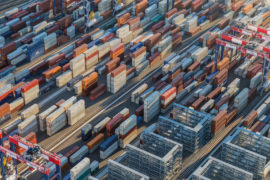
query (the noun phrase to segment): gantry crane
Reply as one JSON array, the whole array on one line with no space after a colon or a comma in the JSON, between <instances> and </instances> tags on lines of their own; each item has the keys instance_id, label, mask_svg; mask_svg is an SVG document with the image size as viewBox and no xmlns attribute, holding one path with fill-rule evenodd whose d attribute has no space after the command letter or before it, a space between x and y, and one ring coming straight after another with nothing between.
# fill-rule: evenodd
<instances>
[{"instance_id":1,"label":"gantry crane","mask_svg":"<svg viewBox=\"0 0 270 180\"><path fill-rule=\"evenodd\" d=\"M7 149L8 148L3 147L3 137L1 129L0 131L0 152L1 168L2 166L1 171L3 178L3 180L5 180L4 158L4 155L9 156L13 158L13 164L15 168L17 174L17 160L44 174L44 178L45 180L49 180L49 172L50 174L49 168L44 165L41 165L35 162L32 161L35 159L41 157L55 164L56 166L57 179L60 180L62 179L61 174L61 158L60 156L56 154L43 149L37 145L27 141L23 138L17 135L16 134L12 136L8 136L8 139L10 143L11 150ZM26 151L23 156L20 155L15 152L15 145L19 147L23 147Z\"/></svg>"},{"instance_id":2,"label":"gantry crane","mask_svg":"<svg viewBox=\"0 0 270 180\"><path fill-rule=\"evenodd\" d=\"M215 63L217 66L218 56L220 52L220 56L222 60L223 56L225 47L232 49L230 50L235 50L242 53L263 58L264 61L263 66L263 71L262 84L264 84L266 74L269 72L270 68L270 62L269 58L270 48L266 46L253 42L245 40L243 40L240 38L234 36L236 32L245 35L252 37L258 38L261 40L269 41L270 37L269 37L265 35L270 35L270 31L264 28L248 24L249 25L245 25L242 23L237 22L231 29L234 35L222 34L221 41L220 39L216 39L216 43L215 56L216 63ZM232 53L231 52L230 62L232 57ZM259 34L259 33L263 33L264 34ZM256 32L251 32L254 31Z\"/></svg>"}]
</instances>

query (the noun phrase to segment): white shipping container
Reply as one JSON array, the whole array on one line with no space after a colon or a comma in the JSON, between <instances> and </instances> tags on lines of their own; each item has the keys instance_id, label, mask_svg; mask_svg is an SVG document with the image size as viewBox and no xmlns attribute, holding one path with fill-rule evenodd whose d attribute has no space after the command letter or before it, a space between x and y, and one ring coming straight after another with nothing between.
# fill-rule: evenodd
<instances>
[{"instance_id":1,"label":"white shipping container","mask_svg":"<svg viewBox=\"0 0 270 180\"><path fill-rule=\"evenodd\" d=\"M45 112L40 113L38 117L39 117L39 121L40 129L41 131L45 131L46 129L46 117L58 108L57 107L56 105L52 105L51 107L44 111Z\"/></svg>"},{"instance_id":2,"label":"white shipping container","mask_svg":"<svg viewBox=\"0 0 270 180\"><path fill-rule=\"evenodd\" d=\"M72 70L73 74L73 78L74 78L79 75L83 73L85 70L85 56L82 54L80 54L80 55L74 58L70 61L70 69Z\"/></svg>"},{"instance_id":3,"label":"white shipping container","mask_svg":"<svg viewBox=\"0 0 270 180\"><path fill-rule=\"evenodd\" d=\"M105 129L106 124L112 119L109 117L107 117L105 118L96 125L95 124L93 131L94 129L94 133L96 133L96 134L100 132L104 127Z\"/></svg>"},{"instance_id":4,"label":"white shipping container","mask_svg":"<svg viewBox=\"0 0 270 180\"><path fill-rule=\"evenodd\" d=\"M82 160L75 166L70 170L70 176L71 180L76 180L81 176L88 171L90 172L90 159L86 157Z\"/></svg>"},{"instance_id":5,"label":"white shipping container","mask_svg":"<svg viewBox=\"0 0 270 180\"><path fill-rule=\"evenodd\" d=\"M111 48L110 49L109 43L104 43L106 44L99 45L98 48L99 54L99 58L101 58L106 55L106 54L110 52Z\"/></svg>"},{"instance_id":6,"label":"white shipping container","mask_svg":"<svg viewBox=\"0 0 270 180\"><path fill-rule=\"evenodd\" d=\"M38 130L38 126L36 125L38 125L36 116L34 115L30 116L30 117L26 119L18 125L18 133L22 136L24 136L28 134L33 131L33 132L37 132Z\"/></svg>"},{"instance_id":7,"label":"white shipping container","mask_svg":"<svg viewBox=\"0 0 270 180\"><path fill-rule=\"evenodd\" d=\"M23 98L20 97L18 98L10 103L9 102L10 108L10 110L11 112L19 106L24 105L24 101Z\"/></svg>"},{"instance_id":8,"label":"white shipping container","mask_svg":"<svg viewBox=\"0 0 270 180\"><path fill-rule=\"evenodd\" d=\"M136 115L132 114L134 115L131 115L130 117L120 124L119 129L119 133L124 136L125 135L133 128L136 126L137 126L137 119Z\"/></svg>"},{"instance_id":9,"label":"white shipping container","mask_svg":"<svg viewBox=\"0 0 270 180\"><path fill-rule=\"evenodd\" d=\"M78 102L73 105L69 108L67 113L68 117L68 123L69 125L73 125L83 118L85 115L85 101L83 100L79 100Z\"/></svg>"},{"instance_id":10,"label":"white shipping container","mask_svg":"<svg viewBox=\"0 0 270 180\"><path fill-rule=\"evenodd\" d=\"M21 114L22 119L26 119L33 115L35 115L39 113L39 108L38 104L33 104L33 105L24 110Z\"/></svg>"},{"instance_id":11,"label":"white shipping container","mask_svg":"<svg viewBox=\"0 0 270 180\"><path fill-rule=\"evenodd\" d=\"M76 83L73 88L76 95L81 95L82 93L82 81L80 81Z\"/></svg>"},{"instance_id":12,"label":"white shipping container","mask_svg":"<svg viewBox=\"0 0 270 180\"><path fill-rule=\"evenodd\" d=\"M75 96L73 96L60 105L61 108L62 106L65 110L66 112L69 108L70 107L77 101L77 97Z\"/></svg>"},{"instance_id":13,"label":"white shipping container","mask_svg":"<svg viewBox=\"0 0 270 180\"><path fill-rule=\"evenodd\" d=\"M135 130L131 130L133 131L127 136L123 139L119 139L119 144L121 148L125 148L127 144L130 144L138 135L138 130L137 129L133 129Z\"/></svg>"},{"instance_id":14,"label":"white shipping container","mask_svg":"<svg viewBox=\"0 0 270 180\"><path fill-rule=\"evenodd\" d=\"M65 72L61 75L56 78L56 83L57 87L62 87L66 85L72 78L72 72L69 70Z\"/></svg>"}]
</instances>

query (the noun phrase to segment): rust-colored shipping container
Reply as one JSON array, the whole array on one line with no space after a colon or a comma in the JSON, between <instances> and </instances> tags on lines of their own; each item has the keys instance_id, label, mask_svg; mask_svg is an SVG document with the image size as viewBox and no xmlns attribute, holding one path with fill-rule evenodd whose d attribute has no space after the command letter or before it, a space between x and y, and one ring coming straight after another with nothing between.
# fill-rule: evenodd
<instances>
[{"instance_id":1,"label":"rust-colored shipping container","mask_svg":"<svg viewBox=\"0 0 270 180\"><path fill-rule=\"evenodd\" d=\"M111 72L111 76L114 77L115 77L119 74L125 70L126 70L126 65L125 64L121 64L120 66Z\"/></svg>"},{"instance_id":2,"label":"rust-colored shipping container","mask_svg":"<svg viewBox=\"0 0 270 180\"><path fill-rule=\"evenodd\" d=\"M35 66L30 70L30 74L33 75L34 75L41 72L42 71L46 70L49 66L48 62L46 61L44 61L40 63Z\"/></svg>"},{"instance_id":3,"label":"rust-colored shipping container","mask_svg":"<svg viewBox=\"0 0 270 180\"><path fill-rule=\"evenodd\" d=\"M136 68L132 66L132 68L131 66L128 70L127 68L126 75L126 76L130 75L133 71L134 73Z\"/></svg>"},{"instance_id":4,"label":"rust-colored shipping container","mask_svg":"<svg viewBox=\"0 0 270 180\"><path fill-rule=\"evenodd\" d=\"M151 51L152 47L157 43L160 41L161 37L161 33L157 33L155 34L149 38L145 41L145 45L147 49L147 51Z\"/></svg>"},{"instance_id":5,"label":"rust-colored shipping container","mask_svg":"<svg viewBox=\"0 0 270 180\"><path fill-rule=\"evenodd\" d=\"M192 3L192 0L187 0L181 4L181 8L183 9L187 9L191 7Z\"/></svg>"},{"instance_id":6,"label":"rust-colored shipping container","mask_svg":"<svg viewBox=\"0 0 270 180\"><path fill-rule=\"evenodd\" d=\"M191 107L195 108L194 109L194 110L198 110L198 109L206 100L205 96L200 96L196 101L192 103Z\"/></svg>"},{"instance_id":7,"label":"rust-colored shipping container","mask_svg":"<svg viewBox=\"0 0 270 180\"><path fill-rule=\"evenodd\" d=\"M62 68L63 73L64 72L70 69L70 63L65 64Z\"/></svg>"},{"instance_id":8,"label":"rust-colored shipping container","mask_svg":"<svg viewBox=\"0 0 270 180\"><path fill-rule=\"evenodd\" d=\"M110 51L110 55L111 59L113 59L119 56L124 53L125 49L124 45L125 44L121 43L115 47Z\"/></svg>"},{"instance_id":9,"label":"rust-colored shipping container","mask_svg":"<svg viewBox=\"0 0 270 180\"><path fill-rule=\"evenodd\" d=\"M257 87L253 87L255 88L251 88L249 91L248 98L248 102L251 102L252 101L255 96L256 98L257 92Z\"/></svg>"},{"instance_id":10,"label":"rust-colored shipping container","mask_svg":"<svg viewBox=\"0 0 270 180\"><path fill-rule=\"evenodd\" d=\"M161 54L158 50L157 52L153 54L153 55L148 58L150 66L151 67L152 67L158 63L159 61L160 63L161 58Z\"/></svg>"},{"instance_id":11,"label":"rust-colored shipping container","mask_svg":"<svg viewBox=\"0 0 270 180\"><path fill-rule=\"evenodd\" d=\"M2 56L5 56L13 51L17 49L17 46L15 42L11 42L7 44L1 48L0 47L0 52Z\"/></svg>"},{"instance_id":12,"label":"rust-colored shipping container","mask_svg":"<svg viewBox=\"0 0 270 180\"><path fill-rule=\"evenodd\" d=\"M216 40L217 36L215 35L211 35L207 38L206 43L206 44L209 49L213 47L216 43Z\"/></svg>"},{"instance_id":13,"label":"rust-colored shipping container","mask_svg":"<svg viewBox=\"0 0 270 180\"><path fill-rule=\"evenodd\" d=\"M242 7L243 2L241 0L237 2L232 4L231 8L233 11L237 11L240 10L241 6Z\"/></svg>"},{"instance_id":14,"label":"rust-colored shipping container","mask_svg":"<svg viewBox=\"0 0 270 180\"><path fill-rule=\"evenodd\" d=\"M220 71L226 68L227 69L229 65L229 58L228 57L224 57L222 60L217 63L217 69Z\"/></svg>"},{"instance_id":15,"label":"rust-colored shipping container","mask_svg":"<svg viewBox=\"0 0 270 180\"><path fill-rule=\"evenodd\" d=\"M143 104L139 106L135 111L135 115L138 116L143 116L144 112L144 105Z\"/></svg>"},{"instance_id":16,"label":"rust-colored shipping container","mask_svg":"<svg viewBox=\"0 0 270 180\"><path fill-rule=\"evenodd\" d=\"M225 81L223 80L226 80L228 76L228 69L224 69L218 73L215 78L215 84L218 85L219 85L223 82Z\"/></svg>"},{"instance_id":17,"label":"rust-colored shipping container","mask_svg":"<svg viewBox=\"0 0 270 180\"><path fill-rule=\"evenodd\" d=\"M64 155L64 156L68 158L80 149L80 147L78 146L76 146L74 147Z\"/></svg>"},{"instance_id":18,"label":"rust-colored shipping container","mask_svg":"<svg viewBox=\"0 0 270 180\"><path fill-rule=\"evenodd\" d=\"M215 117L214 117L212 121L211 130L212 134L216 134L224 125L225 127L225 125L227 121L227 111L225 110L220 111Z\"/></svg>"},{"instance_id":19,"label":"rust-colored shipping container","mask_svg":"<svg viewBox=\"0 0 270 180\"><path fill-rule=\"evenodd\" d=\"M77 5L71 7L67 9L67 14L72 14L72 12L80 7L78 3Z\"/></svg>"},{"instance_id":20,"label":"rust-colored shipping container","mask_svg":"<svg viewBox=\"0 0 270 180\"><path fill-rule=\"evenodd\" d=\"M243 123L244 126L247 127L252 124L252 122L256 119L258 115L256 110L253 110L253 111L249 113L249 114L245 119Z\"/></svg>"},{"instance_id":21,"label":"rust-colored shipping container","mask_svg":"<svg viewBox=\"0 0 270 180\"><path fill-rule=\"evenodd\" d=\"M105 138L103 133L99 133L98 135L94 137L91 141L86 144L89 150L92 149L99 144L101 143L99 142L102 142Z\"/></svg>"},{"instance_id":22,"label":"rust-colored shipping container","mask_svg":"<svg viewBox=\"0 0 270 180\"><path fill-rule=\"evenodd\" d=\"M19 31L21 29L25 27L26 27L26 22L24 21L20 21L10 26L10 28L14 33Z\"/></svg>"},{"instance_id":23,"label":"rust-colored shipping container","mask_svg":"<svg viewBox=\"0 0 270 180\"><path fill-rule=\"evenodd\" d=\"M66 43L70 40L70 37L65 35L62 35L58 37L57 40L57 44L58 46L62 45Z\"/></svg>"},{"instance_id":24,"label":"rust-colored shipping container","mask_svg":"<svg viewBox=\"0 0 270 180\"><path fill-rule=\"evenodd\" d=\"M108 74L109 73L119 66L120 62L120 58L118 57L117 57L113 59L107 63L106 62L105 68L106 66L106 73Z\"/></svg>"},{"instance_id":25,"label":"rust-colored shipping container","mask_svg":"<svg viewBox=\"0 0 270 180\"><path fill-rule=\"evenodd\" d=\"M233 119L234 118L235 118L238 113L238 109L236 108L232 109L232 110L228 112L227 116L226 127Z\"/></svg>"},{"instance_id":26,"label":"rust-colored shipping container","mask_svg":"<svg viewBox=\"0 0 270 180\"><path fill-rule=\"evenodd\" d=\"M215 88L212 92L207 95L207 99L214 99L221 93L221 89L223 88L220 87L216 87L218 88Z\"/></svg>"},{"instance_id":27,"label":"rust-colored shipping container","mask_svg":"<svg viewBox=\"0 0 270 180\"><path fill-rule=\"evenodd\" d=\"M73 57L76 57L84 52L88 50L88 45L86 44L82 44L82 45L73 50Z\"/></svg>"},{"instance_id":28,"label":"rust-colored shipping container","mask_svg":"<svg viewBox=\"0 0 270 180\"><path fill-rule=\"evenodd\" d=\"M218 24L218 28L222 30L223 29L227 26L229 25L230 19L229 18L225 18L221 20Z\"/></svg>"},{"instance_id":29,"label":"rust-colored shipping container","mask_svg":"<svg viewBox=\"0 0 270 180\"><path fill-rule=\"evenodd\" d=\"M165 17L166 15L166 18L170 18L172 16L177 13L177 8L174 8L170 10L166 13Z\"/></svg>"},{"instance_id":30,"label":"rust-colored shipping container","mask_svg":"<svg viewBox=\"0 0 270 180\"><path fill-rule=\"evenodd\" d=\"M146 48L147 47L143 46L131 54L132 58L136 58L143 53L146 52Z\"/></svg>"},{"instance_id":31,"label":"rust-colored shipping container","mask_svg":"<svg viewBox=\"0 0 270 180\"><path fill-rule=\"evenodd\" d=\"M171 35L173 36L180 32L181 30L182 29L178 26L171 31Z\"/></svg>"},{"instance_id":32,"label":"rust-colored shipping container","mask_svg":"<svg viewBox=\"0 0 270 180\"><path fill-rule=\"evenodd\" d=\"M46 30L47 35L57 31L58 29L59 31L59 26L60 25L56 24L50 28Z\"/></svg>"},{"instance_id":33,"label":"rust-colored shipping container","mask_svg":"<svg viewBox=\"0 0 270 180\"><path fill-rule=\"evenodd\" d=\"M127 25L128 23L130 27L134 25L139 22L140 22L140 17L133 17L135 18L131 18L127 21Z\"/></svg>"},{"instance_id":34,"label":"rust-colored shipping container","mask_svg":"<svg viewBox=\"0 0 270 180\"><path fill-rule=\"evenodd\" d=\"M159 80L163 77L162 71L159 71L152 76L152 80L153 82L157 82Z\"/></svg>"},{"instance_id":35,"label":"rust-colored shipping container","mask_svg":"<svg viewBox=\"0 0 270 180\"><path fill-rule=\"evenodd\" d=\"M130 19L130 13L125 13L124 15L120 16L117 20L118 27L120 27L125 24L127 23L128 19Z\"/></svg>"},{"instance_id":36,"label":"rust-colored shipping container","mask_svg":"<svg viewBox=\"0 0 270 180\"><path fill-rule=\"evenodd\" d=\"M205 68L208 75L209 75L215 71L215 62L213 61L207 65L206 66Z\"/></svg>"},{"instance_id":37,"label":"rust-colored shipping container","mask_svg":"<svg viewBox=\"0 0 270 180\"><path fill-rule=\"evenodd\" d=\"M200 66L200 62L199 61L195 61L193 64L188 67L188 71L194 71L196 69Z\"/></svg>"},{"instance_id":38,"label":"rust-colored shipping container","mask_svg":"<svg viewBox=\"0 0 270 180\"><path fill-rule=\"evenodd\" d=\"M0 106L0 118L2 118L10 113L10 105L7 103L6 103Z\"/></svg>"},{"instance_id":39,"label":"rust-colored shipping container","mask_svg":"<svg viewBox=\"0 0 270 180\"><path fill-rule=\"evenodd\" d=\"M181 6L182 0L178 0L174 1L174 7L178 9L179 11L181 8Z\"/></svg>"},{"instance_id":40,"label":"rust-colored shipping container","mask_svg":"<svg viewBox=\"0 0 270 180\"><path fill-rule=\"evenodd\" d=\"M98 98L103 95L106 91L106 85L105 84L101 84L99 85L94 89L91 91L90 92L90 100L94 100Z\"/></svg>"},{"instance_id":41,"label":"rust-colored shipping container","mask_svg":"<svg viewBox=\"0 0 270 180\"><path fill-rule=\"evenodd\" d=\"M260 124L261 121L256 121L255 124L254 123L250 129L252 132L255 132L256 127Z\"/></svg>"},{"instance_id":42,"label":"rust-colored shipping container","mask_svg":"<svg viewBox=\"0 0 270 180\"><path fill-rule=\"evenodd\" d=\"M60 54L49 59L48 63L50 67L51 67L57 64L61 61L65 59L66 55L65 57L65 53L60 53Z\"/></svg>"},{"instance_id":43,"label":"rust-colored shipping container","mask_svg":"<svg viewBox=\"0 0 270 180\"><path fill-rule=\"evenodd\" d=\"M180 68L179 70L178 68L176 71L169 75L169 77L168 82L172 82L173 79L178 76L181 72Z\"/></svg>"},{"instance_id":44,"label":"rust-colored shipping container","mask_svg":"<svg viewBox=\"0 0 270 180\"><path fill-rule=\"evenodd\" d=\"M165 25L165 21L159 21L159 22L152 26L152 32L154 32L154 33L159 29Z\"/></svg>"},{"instance_id":45,"label":"rust-colored shipping container","mask_svg":"<svg viewBox=\"0 0 270 180\"><path fill-rule=\"evenodd\" d=\"M200 26L198 26L196 27L189 32L187 32L189 36L193 37L194 36L200 32Z\"/></svg>"},{"instance_id":46,"label":"rust-colored shipping container","mask_svg":"<svg viewBox=\"0 0 270 180\"><path fill-rule=\"evenodd\" d=\"M64 30L66 28L70 26L71 22L71 16L69 15L67 15L57 21L58 26L59 24L60 29Z\"/></svg>"},{"instance_id":47,"label":"rust-colored shipping container","mask_svg":"<svg viewBox=\"0 0 270 180\"><path fill-rule=\"evenodd\" d=\"M84 44L86 44L90 43L91 39L89 35L90 34L85 34L87 35L82 36L80 39L75 42L75 46L78 47Z\"/></svg>"},{"instance_id":48,"label":"rust-colored shipping container","mask_svg":"<svg viewBox=\"0 0 270 180\"><path fill-rule=\"evenodd\" d=\"M62 69L61 66L55 66L57 67L53 67L42 73L42 75L45 79L49 79L53 77L59 73L60 73Z\"/></svg>"},{"instance_id":49,"label":"rust-colored shipping container","mask_svg":"<svg viewBox=\"0 0 270 180\"><path fill-rule=\"evenodd\" d=\"M105 43L115 37L115 34L113 33L109 33L109 34L101 38L100 39L102 43Z\"/></svg>"}]
</instances>

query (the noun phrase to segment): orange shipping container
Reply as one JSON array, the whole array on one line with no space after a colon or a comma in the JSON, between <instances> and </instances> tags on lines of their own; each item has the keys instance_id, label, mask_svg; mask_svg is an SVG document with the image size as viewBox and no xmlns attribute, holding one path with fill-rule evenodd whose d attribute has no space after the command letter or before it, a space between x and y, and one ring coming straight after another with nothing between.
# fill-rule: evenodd
<instances>
[{"instance_id":1,"label":"orange shipping container","mask_svg":"<svg viewBox=\"0 0 270 180\"><path fill-rule=\"evenodd\" d=\"M119 74L125 70L126 70L126 66L127 65L123 64L121 65L117 68L111 72L111 76L114 77L115 77Z\"/></svg>"},{"instance_id":2,"label":"orange shipping container","mask_svg":"<svg viewBox=\"0 0 270 180\"><path fill-rule=\"evenodd\" d=\"M101 143L104 139L104 135L105 134L101 133L99 134L89 142L86 144L89 150L91 150L96 146Z\"/></svg>"},{"instance_id":3,"label":"orange shipping container","mask_svg":"<svg viewBox=\"0 0 270 180\"><path fill-rule=\"evenodd\" d=\"M118 27L121 27L121 25L126 24L126 23L130 17L130 13L125 13L124 15L120 16L117 20Z\"/></svg>"},{"instance_id":4,"label":"orange shipping container","mask_svg":"<svg viewBox=\"0 0 270 180\"><path fill-rule=\"evenodd\" d=\"M146 52L146 48L147 47L143 46L136 51L132 53L132 58L136 58L143 53Z\"/></svg>"},{"instance_id":5,"label":"orange shipping container","mask_svg":"<svg viewBox=\"0 0 270 180\"><path fill-rule=\"evenodd\" d=\"M124 53L125 47L124 49L124 45L125 44L121 43L120 44L116 46L116 47L111 50L110 55L111 59L113 59Z\"/></svg>"},{"instance_id":6,"label":"orange shipping container","mask_svg":"<svg viewBox=\"0 0 270 180\"><path fill-rule=\"evenodd\" d=\"M252 11L253 5L254 4L249 4L245 6L242 10L243 14L247 14L251 9Z\"/></svg>"},{"instance_id":7,"label":"orange shipping container","mask_svg":"<svg viewBox=\"0 0 270 180\"><path fill-rule=\"evenodd\" d=\"M45 79L49 79L56 75L60 72L61 72L62 68L61 70L61 66L57 66L52 68L51 68L48 70L42 73L42 75Z\"/></svg>"},{"instance_id":8,"label":"orange shipping container","mask_svg":"<svg viewBox=\"0 0 270 180\"><path fill-rule=\"evenodd\" d=\"M229 59L230 58L227 57L223 58L223 60L219 62L218 61L217 68L219 71L223 69L228 67L229 63Z\"/></svg>"},{"instance_id":9,"label":"orange shipping container","mask_svg":"<svg viewBox=\"0 0 270 180\"><path fill-rule=\"evenodd\" d=\"M6 103L0 106L0 118L1 118L8 114L9 112L10 114L10 105L7 103Z\"/></svg>"},{"instance_id":10,"label":"orange shipping container","mask_svg":"<svg viewBox=\"0 0 270 180\"><path fill-rule=\"evenodd\" d=\"M98 73L96 72L91 73L89 76L88 76L83 79L82 82L82 87L83 89L87 89L87 87L90 87L88 86L97 81L98 81Z\"/></svg>"},{"instance_id":11,"label":"orange shipping container","mask_svg":"<svg viewBox=\"0 0 270 180\"><path fill-rule=\"evenodd\" d=\"M75 57L79 55L88 50L88 45L86 44L82 44L82 45L73 50L73 57Z\"/></svg>"}]
</instances>

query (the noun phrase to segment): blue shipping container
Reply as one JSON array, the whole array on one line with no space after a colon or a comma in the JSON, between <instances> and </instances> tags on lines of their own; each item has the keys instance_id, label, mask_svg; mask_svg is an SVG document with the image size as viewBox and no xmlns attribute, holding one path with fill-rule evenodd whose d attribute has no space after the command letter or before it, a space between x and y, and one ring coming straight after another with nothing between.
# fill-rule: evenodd
<instances>
[{"instance_id":1,"label":"blue shipping container","mask_svg":"<svg viewBox=\"0 0 270 180\"><path fill-rule=\"evenodd\" d=\"M34 42L28 46L27 53L27 55L28 61L32 61L41 56L44 55L44 45L43 41L36 41L38 42Z\"/></svg>"},{"instance_id":2,"label":"blue shipping container","mask_svg":"<svg viewBox=\"0 0 270 180\"><path fill-rule=\"evenodd\" d=\"M4 77L10 73L11 73L16 69L15 66L11 66L11 67L1 72L0 73L0 79Z\"/></svg>"},{"instance_id":3,"label":"blue shipping container","mask_svg":"<svg viewBox=\"0 0 270 180\"><path fill-rule=\"evenodd\" d=\"M116 135L114 135L110 137L106 140L105 139L105 143L104 141L100 146L100 150L103 151L104 151L114 143L118 141L118 136Z\"/></svg>"},{"instance_id":4,"label":"blue shipping container","mask_svg":"<svg viewBox=\"0 0 270 180\"><path fill-rule=\"evenodd\" d=\"M130 48L130 53L133 53L143 46L143 43L141 42L135 45Z\"/></svg>"}]
</instances>

